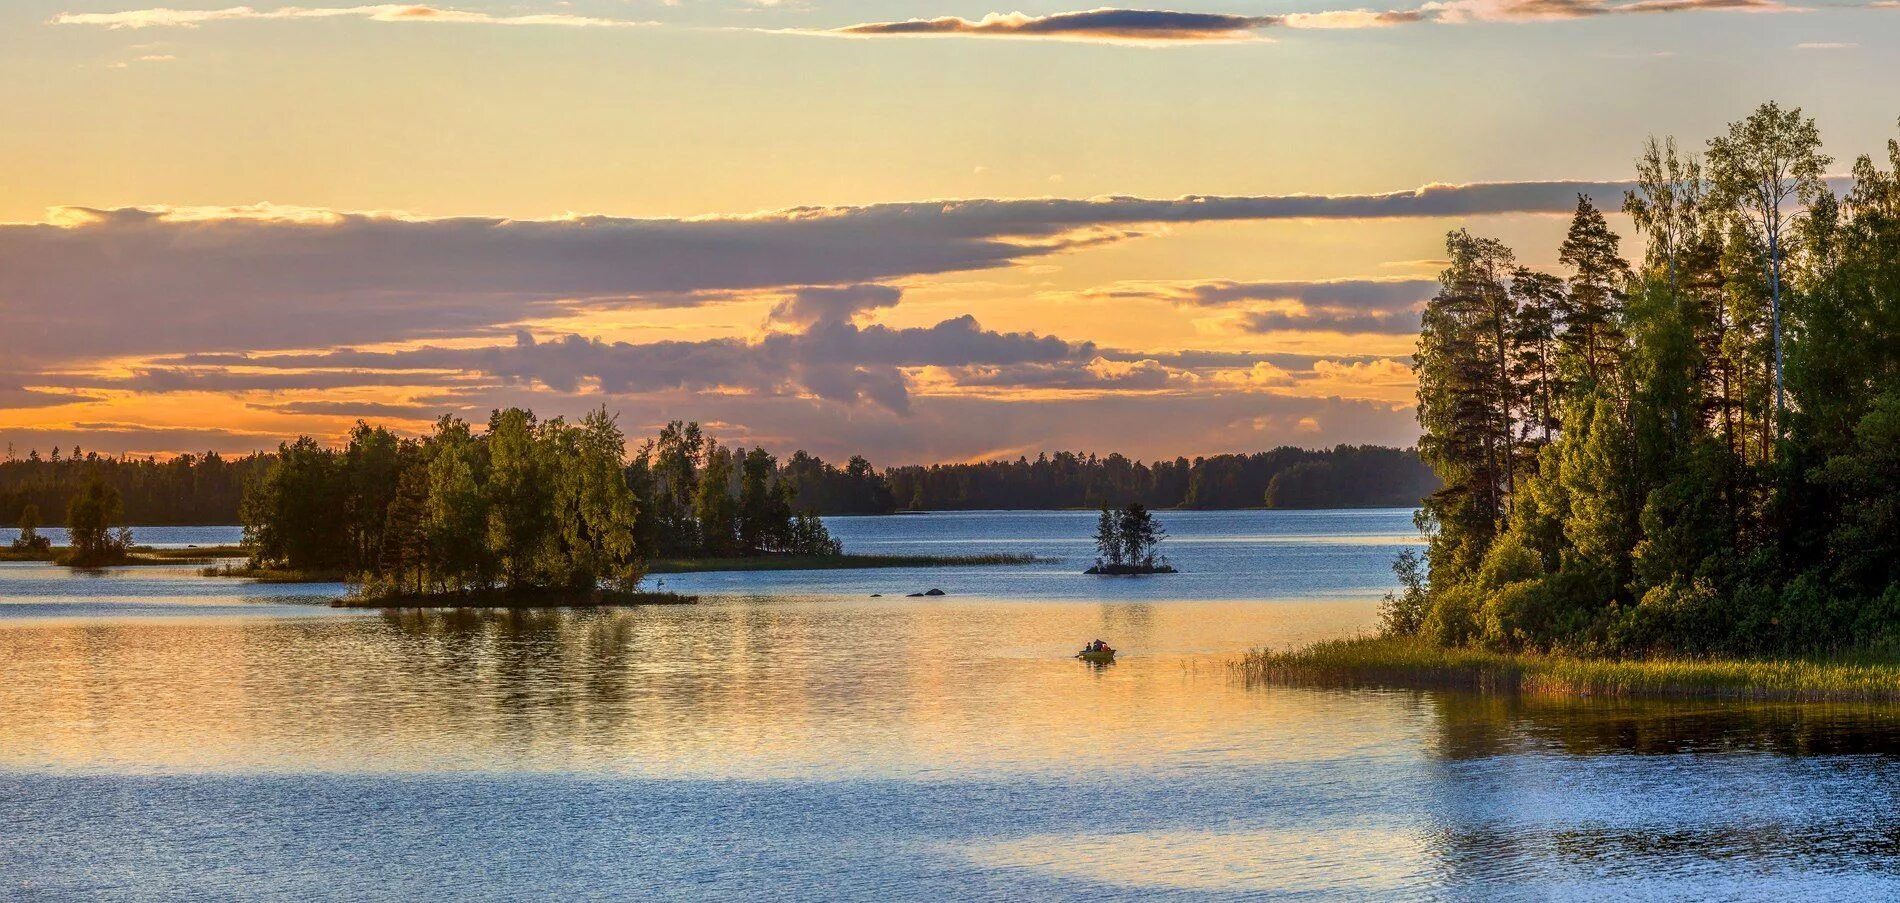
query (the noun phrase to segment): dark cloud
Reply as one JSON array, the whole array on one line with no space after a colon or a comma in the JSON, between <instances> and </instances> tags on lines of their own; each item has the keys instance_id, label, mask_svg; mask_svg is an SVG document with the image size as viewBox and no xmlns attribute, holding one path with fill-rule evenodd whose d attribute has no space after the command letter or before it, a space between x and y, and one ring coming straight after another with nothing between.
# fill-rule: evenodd
<instances>
[{"instance_id":1,"label":"dark cloud","mask_svg":"<svg viewBox=\"0 0 1900 903\"><path fill-rule=\"evenodd\" d=\"M19 409L40 408L87 402L97 400L94 396L68 392L50 392L26 388L14 383L7 382L4 377L0 377L0 409Z\"/></svg>"},{"instance_id":2,"label":"dark cloud","mask_svg":"<svg viewBox=\"0 0 1900 903\"><path fill-rule=\"evenodd\" d=\"M1420 328L1420 313L1415 311L1373 312L1354 312L1336 309L1311 308L1297 312L1271 311L1247 312L1240 320L1248 332L1298 331L1330 331L1351 334L1415 334Z\"/></svg>"},{"instance_id":3,"label":"dark cloud","mask_svg":"<svg viewBox=\"0 0 1900 903\"><path fill-rule=\"evenodd\" d=\"M802 287L795 290L772 310L770 316L772 320L796 326L809 326L822 321L845 322L866 311L896 305L901 297L901 290L892 286L877 284L859 284L839 287Z\"/></svg>"},{"instance_id":4,"label":"dark cloud","mask_svg":"<svg viewBox=\"0 0 1900 903\"><path fill-rule=\"evenodd\" d=\"M104 455L133 454L169 454L184 451L217 451L223 453L240 453L270 449L296 436L266 431L250 431L213 428L171 428L112 421L84 421L63 427L0 428L0 446L11 442L17 455L23 456L31 449L46 450L56 446L64 448L77 444L88 450Z\"/></svg>"},{"instance_id":5,"label":"dark cloud","mask_svg":"<svg viewBox=\"0 0 1900 903\"><path fill-rule=\"evenodd\" d=\"M372 420L380 418L397 419L434 419L444 413L454 413L467 409L441 405L412 405L347 401L304 401L273 404L253 404L248 406L256 409L288 414L353 417Z\"/></svg>"},{"instance_id":6,"label":"dark cloud","mask_svg":"<svg viewBox=\"0 0 1900 903\"><path fill-rule=\"evenodd\" d=\"M1246 370L1261 362L1286 371L1309 371L1321 360L1345 364L1366 363L1388 360L1410 361L1410 357L1392 358L1381 355L1331 355L1271 352L1262 353L1201 350L1187 350L1164 352L1137 351L1122 349L1103 349L1098 356L1111 360L1132 362L1150 359L1166 367L1192 370L1229 369Z\"/></svg>"},{"instance_id":7,"label":"dark cloud","mask_svg":"<svg viewBox=\"0 0 1900 903\"><path fill-rule=\"evenodd\" d=\"M1254 301L1295 301L1307 306L1361 310L1391 311L1415 309L1439 290L1439 281L1427 279L1403 280L1262 281L1258 282L1217 281L1183 287L1175 291L1172 297L1199 305L1223 305Z\"/></svg>"},{"instance_id":8,"label":"dark cloud","mask_svg":"<svg viewBox=\"0 0 1900 903\"><path fill-rule=\"evenodd\" d=\"M1180 380L1182 375L1155 360L1145 359L1122 362L1100 357L1087 361L1069 361L989 367L968 367L955 374L957 386L983 388L1118 391L1150 391L1166 389Z\"/></svg>"},{"instance_id":9,"label":"dark cloud","mask_svg":"<svg viewBox=\"0 0 1900 903\"><path fill-rule=\"evenodd\" d=\"M1044 16L993 13L977 20L951 17L857 24L833 30L838 34L855 36L950 35L1032 38L1055 38L1136 41L1185 41L1230 40L1247 37L1255 30L1280 23L1281 16L1250 16L1158 10L1100 8L1086 11L1057 13Z\"/></svg>"},{"instance_id":10,"label":"dark cloud","mask_svg":"<svg viewBox=\"0 0 1900 903\"><path fill-rule=\"evenodd\" d=\"M1258 306L1262 304L1279 304L1275 309L1243 311L1242 322L1247 331L1322 330L1350 333L1404 334L1418 331L1423 304L1440 288L1437 280L1362 280L1248 282L1222 281L1183 285L1118 288L1094 292L1097 297L1141 297L1197 306Z\"/></svg>"}]
</instances>

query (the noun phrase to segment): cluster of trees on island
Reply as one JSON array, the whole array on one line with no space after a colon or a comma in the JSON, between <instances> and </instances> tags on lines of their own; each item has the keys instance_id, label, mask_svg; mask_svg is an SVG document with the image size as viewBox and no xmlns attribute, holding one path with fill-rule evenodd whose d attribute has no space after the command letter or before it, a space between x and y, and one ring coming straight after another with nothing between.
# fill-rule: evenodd
<instances>
[{"instance_id":1,"label":"cluster of trees on island","mask_svg":"<svg viewBox=\"0 0 1900 903\"><path fill-rule=\"evenodd\" d=\"M1130 503L1119 509L1111 509L1106 503L1101 508L1094 539L1097 552L1095 563L1085 573L1101 575L1138 575L1176 572L1159 549L1167 534L1166 529L1155 520L1151 512L1140 503Z\"/></svg>"},{"instance_id":2,"label":"cluster of trees on island","mask_svg":"<svg viewBox=\"0 0 1900 903\"><path fill-rule=\"evenodd\" d=\"M626 437L603 408L574 423L514 408L495 412L483 432L454 417L443 417L429 436L407 440L381 427L359 424L343 448L329 449L307 437L283 446L244 494L240 514L254 565L307 572L335 571L360 578L372 594L403 595L527 589L632 590L644 575L647 561L660 556L837 555L842 551L815 513L796 509L794 489L763 449L727 448L703 436L697 424L672 423L629 458Z\"/></svg>"},{"instance_id":3,"label":"cluster of trees on island","mask_svg":"<svg viewBox=\"0 0 1900 903\"><path fill-rule=\"evenodd\" d=\"M58 563L78 567L101 567L123 563L129 559L133 541L131 530L121 525L123 507L118 491L102 481L95 480L88 483L67 505L65 520L69 543L57 556ZM50 556L53 552L51 538L39 532L41 517L38 505L29 503L22 510L18 520L18 532L7 548L13 552L35 557Z\"/></svg>"},{"instance_id":4,"label":"cluster of trees on island","mask_svg":"<svg viewBox=\"0 0 1900 903\"><path fill-rule=\"evenodd\" d=\"M1143 462L1116 453L1103 456L1065 452L1006 460L878 469L860 455L839 466L800 450L778 462L775 480L789 484L800 506L824 515L890 514L899 510L1084 509L1138 502L1152 509L1411 507L1441 484L1413 449L1343 445L1330 449L1276 448L1270 451ZM144 525L235 523L245 486L274 464L275 451L232 458L213 453L180 455L166 460L104 456L75 448L44 457L36 450L0 463L0 523L16 523L28 504L56 519L89 482L100 480L120 493L126 522Z\"/></svg>"},{"instance_id":5,"label":"cluster of trees on island","mask_svg":"<svg viewBox=\"0 0 1900 903\"><path fill-rule=\"evenodd\" d=\"M1582 197L1559 254L1565 273L1541 273L1519 265L1504 244L1461 231L1449 234L1441 289L1425 310L1416 358L1422 455L1444 481L1419 514L1431 538L1424 557L1402 556L1397 567L1406 588L1387 603L1387 628L1448 645L1606 654L1818 651L1889 646L1900 640L1900 175L1900 142L1889 142L1887 169L1865 156L1853 163L1853 184L1838 197L1822 178L1831 164L1812 120L1768 103L1712 141L1700 159L1654 139L1643 150L1625 208L1648 243L1643 261L1633 268L1599 210Z\"/></svg>"}]
</instances>

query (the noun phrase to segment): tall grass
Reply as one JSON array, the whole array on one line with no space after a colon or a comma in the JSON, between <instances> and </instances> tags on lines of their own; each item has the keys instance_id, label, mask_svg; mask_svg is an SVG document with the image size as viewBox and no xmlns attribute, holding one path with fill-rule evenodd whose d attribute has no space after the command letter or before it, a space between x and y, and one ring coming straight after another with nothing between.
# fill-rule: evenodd
<instances>
[{"instance_id":1,"label":"tall grass","mask_svg":"<svg viewBox=\"0 0 1900 903\"><path fill-rule=\"evenodd\" d=\"M1900 662L1874 659L1797 659L1775 660L1662 658L1633 660L1591 659L1557 655L1506 654L1474 649L1445 649L1411 638L1365 637L1320 643L1293 651L1255 650L1235 665L1248 683L1460 689L1548 696L1660 697L1783 700L1900 700Z\"/></svg>"}]
</instances>

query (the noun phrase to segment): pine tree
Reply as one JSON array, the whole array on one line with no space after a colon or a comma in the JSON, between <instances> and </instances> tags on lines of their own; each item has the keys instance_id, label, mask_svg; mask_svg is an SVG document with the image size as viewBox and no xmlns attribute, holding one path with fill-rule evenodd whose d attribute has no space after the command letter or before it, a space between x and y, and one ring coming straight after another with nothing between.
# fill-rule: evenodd
<instances>
[{"instance_id":1,"label":"pine tree","mask_svg":"<svg viewBox=\"0 0 1900 903\"><path fill-rule=\"evenodd\" d=\"M1629 266L1619 255L1620 239L1586 195L1579 194L1577 208L1567 235L1559 250L1559 260L1573 269L1563 316L1562 339L1570 362L1571 382L1586 382L1592 386L1601 384L1620 362L1623 343L1621 321L1625 299L1623 286L1629 277Z\"/></svg>"}]
</instances>

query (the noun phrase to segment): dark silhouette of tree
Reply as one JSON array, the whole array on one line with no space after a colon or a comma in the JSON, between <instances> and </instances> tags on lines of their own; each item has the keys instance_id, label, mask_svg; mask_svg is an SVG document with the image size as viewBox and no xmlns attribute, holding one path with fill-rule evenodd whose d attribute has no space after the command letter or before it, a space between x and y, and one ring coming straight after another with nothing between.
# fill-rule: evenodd
<instances>
[{"instance_id":1,"label":"dark silhouette of tree","mask_svg":"<svg viewBox=\"0 0 1900 903\"><path fill-rule=\"evenodd\" d=\"M61 559L61 563L78 567L96 567L120 563L126 559L131 542L130 531L123 528L114 529L122 517L122 503L118 491L101 480L92 480L69 504L67 510L68 549Z\"/></svg>"},{"instance_id":2,"label":"dark silhouette of tree","mask_svg":"<svg viewBox=\"0 0 1900 903\"><path fill-rule=\"evenodd\" d=\"M18 523L18 534L11 544L11 548L22 551L41 552L49 550L51 546L50 538L38 533L40 522L39 506L29 503L23 508Z\"/></svg>"}]
</instances>

